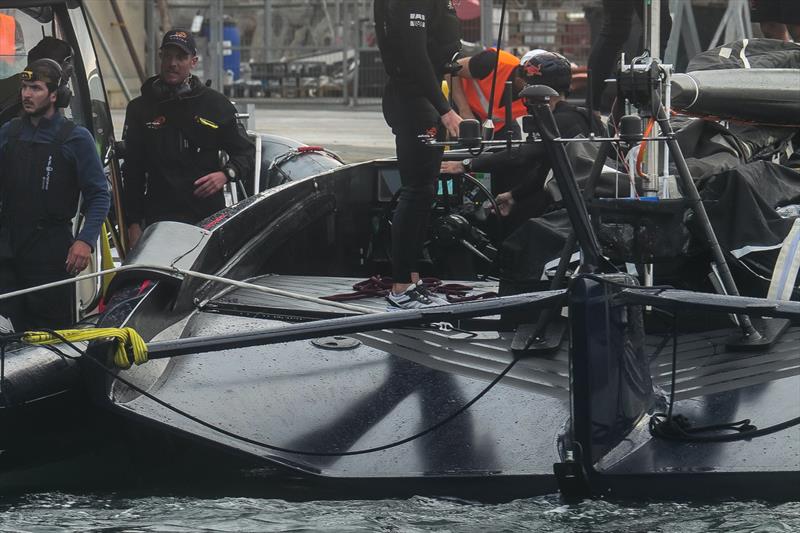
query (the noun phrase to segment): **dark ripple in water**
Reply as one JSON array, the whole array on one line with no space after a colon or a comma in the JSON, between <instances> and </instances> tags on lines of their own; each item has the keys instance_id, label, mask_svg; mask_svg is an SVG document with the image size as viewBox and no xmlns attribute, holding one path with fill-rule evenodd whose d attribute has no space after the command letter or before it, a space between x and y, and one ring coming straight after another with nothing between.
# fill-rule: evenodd
<instances>
[{"instance_id":1,"label":"dark ripple in water","mask_svg":"<svg viewBox=\"0 0 800 533\"><path fill-rule=\"evenodd\" d=\"M800 531L800 502L777 504L750 501L712 504L658 503L627 505L598 501L569 506L562 505L556 495L492 505L444 499L417 497L405 500L318 502L293 503L274 499L235 498L207 499L171 497L128 498L114 495L98 496L77 496L51 493L27 496L0 502L0 532L50 532L57 533L83 531L110 532L301 532L305 531L324 532L500 532L533 531L547 533L599 532L617 533L660 532L692 533L696 532L763 533Z\"/></svg>"}]
</instances>

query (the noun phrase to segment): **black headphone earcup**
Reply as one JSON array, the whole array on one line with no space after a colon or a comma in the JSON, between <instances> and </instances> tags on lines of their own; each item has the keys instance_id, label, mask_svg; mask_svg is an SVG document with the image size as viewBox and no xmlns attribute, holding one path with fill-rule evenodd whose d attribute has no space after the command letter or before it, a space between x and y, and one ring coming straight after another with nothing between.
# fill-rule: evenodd
<instances>
[{"instance_id":1,"label":"black headphone earcup","mask_svg":"<svg viewBox=\"0 0 800 533\"><path fill-rule=\"evenodd\" d=\"M59 108L64 108L68 107L72 97L72 93L69 87L64 84L57 89L55 106Z\"/></svg>"}]
</instances>

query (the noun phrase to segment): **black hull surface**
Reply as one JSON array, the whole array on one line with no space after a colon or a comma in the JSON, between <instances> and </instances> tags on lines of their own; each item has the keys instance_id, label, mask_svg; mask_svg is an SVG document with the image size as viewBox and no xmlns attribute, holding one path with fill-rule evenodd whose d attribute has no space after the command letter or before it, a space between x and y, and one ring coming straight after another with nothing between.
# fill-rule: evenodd
<instances>
[{"instance_id":1,"label":"black hull surface","mask_svg":"<svg viewBox=\"0 0 800 533\"><path fill-rule=\"evenodd\" d=\"M578 467L575 481L588 495L625 498L700 498L745 497L796 499L800 466L800 430L795 426L764 437L732 443L685 443L655 439L646 428L651 414L663 410L671 383L670 328L651 328L636 300L617 299L624 287L636 289L627 276L577 278L569 288L569 335L553 353L526 354L496 386L489 383L515 359L511 347L519 320L534 322L543 304L534 298L513 313L501 312L492 299L448 307L463 311L443 330L421 316L416 326L355 327L325 340L308 333L254 345L236 344L237 336L321 325L354 324L352 311L262 292L261 287L318 297L347 291L354 281L370 276L381 263L365 251L374 248L377 223L392 195L381 172L394 166L386 161L351 166L278 187L231 209L204 228L165 223L152 226L130 261L183 268L248 281L253 286L243 289L148 267L118 275L104 326L131 326L153 346L212 338L232 340L211 352L201 347L190 354L156 359L127 370L100 371L110 352L106 344L93 344L81 365L81 384L57 410L47 408L57 397L1 412L6 421L29 414L18 436L4 441L5 453L0 455L0 487L7 491L60 487L171 490L193 493L257 494L291 498L363 498L433 494L495 501L562 491L564 480L554 474L554 464ZM793 417L800 402L800 364L797 351L800 328L791 326L780 340L758 354L739 357L725 347L724 317L680 334L675 410L702 425L751 418L760 428ZM800 316L795 302L756 308L767 315ZM49 428L48 441L69 435L69 447L37 443L36 427ZM458 279L480 292L497 289L489 282L476 282L476 276ZM352 303L377 311L385 304L378 296ZM554 291L540 301L561 306L564 292ZM484 395L450 421L450 415ZM467 312L482 305L484 317Z\"/></svg>"}]
</instances>

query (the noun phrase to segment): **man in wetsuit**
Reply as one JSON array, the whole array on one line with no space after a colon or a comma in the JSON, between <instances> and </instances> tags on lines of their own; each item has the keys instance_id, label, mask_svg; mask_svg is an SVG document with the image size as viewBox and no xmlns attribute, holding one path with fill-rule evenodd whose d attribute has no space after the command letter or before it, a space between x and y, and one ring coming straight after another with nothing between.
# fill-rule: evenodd
<instances>
[{"instance_id":1,"label":"man in wetsuit","mask_svg":"<svg viewBox=\"0 0 800 533\"><path fill-rule=\"evenodd\" d=\"M456 138L462 117L452 110L441 90L441 82L447 69L460 49L460 25L450 0L375 0L374 11L378 43L384 65L389 77L383 98L383 114L396 137L396 149L402 187L392 223L392 254L393 286L387 300L392 308L418 308L447 302L430 294L422 287L416 265L421 253L434 196L434 188L443 154L442 148L431 147L423 143L418 136L427 134L442 138L445 131Z\"/></svg>"},{"instance_id":2,"label":"man in wetsuit","mask_svg":"<svg viewBox=\"0 0 800 533\"><path fill-rule=\"evenodd\" d=\"M65 279L86 269L110 204L110 195L94 140L88 130L65 118L56 108L68 106L70 93L67 86L68 72L52 59L40 59L27 66L21 77L21 96L23 116L6 123L0 130L0 182L2 186L0 216L0 294ZM17 332L39 328L63 328L73 323L74 288L71 284L0 301L0 313L11 321ZM76 215L81 194L83 199L84 225L75 238L72 233L71 219Z\"/></svg>"},{"instance_id":3,"label":"man in wetsuit","mask_svg":"<svg viewBox=\"0 0 800 533\"><path fill-rule=\"evenodd\" d=\"M195 41L189 31L175 29L167 32L162 39L160 73L143 84L140 96L128 103L123 138L125 142L124 197L130 245L134 246L141 235L143 225L166 220L195 224L225 207L223 189L226 183L238 181L252 172L255 158L255 147L236 117L236 109L224 95L205 86L191 71L198 61ZM225 166L220 164L219 150L229 155Z\"/></svg>"},{"instance_id":4,"label":"man in wetsuit","mask_svg":"<svg viewBox=\"0 0 800 533\"><path fill-rule=\"evenodd\" d=\"M587 88L586 102L589 107L602 109L606 109L606 102L602 99L606 86L605 80L610 77L619 58L619 53L622 49L630 34L632 25L633 13L637 15L640 21L644 21L644 3L640 0L602 0L602 24L599 34L592 47L587 66L591 74L591 86ZM672 28L672 20L670 12L670 1L662 0L660 14L660 50L662 55L666 48ZM649 43L640 48L649 47Z\"/></svg>"},{"instance_id":5,"label":"man in wetsuit","mask_svg":"<svg viewBox=\"0 0 800 533\"><path fill-rule=\"evenodd\" d=\"M497 195L496 199L501 216L508 216L517 203L526 202L526 207L520 211L525 218L540 215L547 206L548 200L541 192L551 167L544 146L540 143L525 143L508 150L486 153L474 158L459 162L449 161L442 163L441 172L455 174L467 172L488 172L493 174L493 182L498 175L510 183L504 188L509 189ZM558 92L559 96L551 98L550 106L562 137L588 136L591 132L603 134L603 125L585 109L574 106L566 101L571 81L571 64L565 57L559 54L542 50L534 50L524 55L520 63L528 85L547 85Z\"/></svg>"}]
</instances>

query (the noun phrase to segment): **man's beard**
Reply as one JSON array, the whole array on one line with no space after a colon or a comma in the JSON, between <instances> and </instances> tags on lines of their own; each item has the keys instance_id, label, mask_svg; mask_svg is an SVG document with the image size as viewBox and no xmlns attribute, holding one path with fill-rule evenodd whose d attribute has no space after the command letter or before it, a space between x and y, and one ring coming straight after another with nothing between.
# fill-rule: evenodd
<instances>
[{"instance_id":1,"label":"man's beard","mask_svg":"<svg viewBox=\"0 0 800 533\"><path fill-rule=\"evenodd\" d=\"M49 100L41 106L35 108L30 111L23 106L23 110L28 116L33 117L40 117L45 115L49 111L51 106Z\"/></svg>"}]
</instances>

